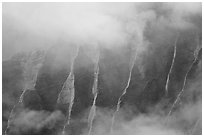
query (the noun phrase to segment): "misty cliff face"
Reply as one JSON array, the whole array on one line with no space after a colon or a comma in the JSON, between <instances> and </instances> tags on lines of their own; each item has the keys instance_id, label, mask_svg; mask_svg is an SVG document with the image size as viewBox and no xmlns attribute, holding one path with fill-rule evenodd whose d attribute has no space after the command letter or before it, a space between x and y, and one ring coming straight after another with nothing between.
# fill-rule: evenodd
<instances>
[{"instance_id":1,"label":"misty cliff face","mask_svg":"<svg viewBox=\"0 0 204 137\"><path fill-rule=\"evenodd\" d=\"M17 135L21 134L38 135L82 135L93 134L97 135L108 134L116 135L137 134L202 134L202 22L201 3L184 4L180 3L123 3L111 4L81 3L29 4L3 4L3 57L7 58L2 61L2 126L3 134Z\"/></svg>"},{"instance_id":2,"label":"misty cliff face","mask_svg":"<svg viewBox=\"0 0 204 137\"><path fill-rule=\"evenodd\" d=\"M173 57L173 47L171 46L165 49L160 47L156 47L151 50L149 54L145 54L141 62L142 70L137 63L133 67L131 80L126 95L122 98L121 109L121 113L132 113L124 116L129 120L136 116L149 114L153 113L152 110L157 109L163 113L167 113L180 91L182 87L184 78L189 68L194 63L189 73L185 90L181 97L180 101L182 104L178 104L174 109L175 113L184 106L189 103L196 102L201 99L201 61L202 49L199 50L197 60L193 63L195 46L196 42L196 37L189 32L184 32L184 34L180 34L177 46L177 53L174 66L171 75L169 86L169 92L168 97L164 95L166 80ZM69 58L73 54L71 49L60 49L54 47L47 52L44 61L37 78L35 89L26 91L23 100L23 105L17 115L13 125L10 130L9 134L60 134L65 118L68 113L68 104L58 104L57 99L64 83L70 72L70 62ZM98 88L99 92L96 102L97 109L106 109L109 113L113 113L113 110L116 109L117 101L127 83L131 50L123 47L114 51L109 51L105 49L100 49L101 55L99 62L99 79ZM93 102L93 96L91 92L94 78L94 63L86 48L81 47L74 63L75 87L75 95L71 118L71 124L66 128L67 134L86 134L87 130L87 122L88 112ZM5 113L8 114L15 102L17 102L20 95L22 87L18 87L22 81L23 83L22 68L20 64L23 60L23 54L20 59L16 58L3 62L3 96L8 97L3 99L3 120L4 124L3 129L5 128L8 117ZM104 132L101 133L96 130L96 134L106 134L109 127L104 127ZM53 121L46 121L47 117L52 117L53 114ZM42 122L43 124L35 125L36 121ZM168 43L173 44L175 40L171 39ZM180 127L184 133L186 129L184 127ZM15 101L8 103L7 99ZM161 45L166 43L155 43ZM15 122L19 120L23 123ZM31 121L33 117L35 121ZM194 125L189 125L189 128ZM39 116L39 119L35 118Z\"/></svg>"}]
</instances>

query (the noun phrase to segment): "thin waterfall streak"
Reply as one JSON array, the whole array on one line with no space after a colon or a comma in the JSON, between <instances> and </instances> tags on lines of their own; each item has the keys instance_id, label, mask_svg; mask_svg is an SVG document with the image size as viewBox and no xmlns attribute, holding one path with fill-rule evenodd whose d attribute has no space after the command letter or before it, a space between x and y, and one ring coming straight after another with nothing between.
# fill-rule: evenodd
<instances>
[{"instance_id":1,"label":"thin waterfall streak","mask_svg":"<svg viewBox=\"0 0 204 137\"><path fill-rule=\"evenodd\" d=\"M99 70L99 66L100 52L99 52L97 56L96 61L94 67L94 81L92 89L92 93L94 96L94 98L92 106L90 110L90 112L88 118L89 131L88 134L90 135L92 130L93 122L94 118L96 114L96 107L95 105L98 94L98 80Z\"/></svg>"},{"instance_id":2,"label":"thin waterfall streak","mask_svg":"<svg viewBox=\"0 0 204 137\"><path fill-rule=\"evenodd\" d=\"M70 110L69 108L68 120L67 124L69 125L70 124L71 116L72 109L73 103L70 103L70 107L69 105Z\"/></svg>"},{"instance_id":3,"label":"thin waterfall streak","mask_svg":"<svg viewBox=\"0 0 204 137\"><path fill-rule=\"evenodd\" d=\"M123 93L122 94L119 98L117 104L116 110L113 115L111 124L111 128L110 132L112 133L113 128L115 120L116 113L119 111L120 107L121 99L126 93L126 91L129 86L131 75L131 73L128 74L130 74L128 80L128 82L125 88ZM131 72L131 71L130 70L130 72Z\"/></svg>"},{"instance_id":4,"label":"thin waterfall streak","mask_svg":"<svg viewBox=\"0 0 204 137\"><path fill-rule=\"evenodd\" d=\"M88 135L90 135L92 131L93 121L96 114L96 108L95 104L97 97L97 93L94 98L93 104L91 108L88 120L89 122L89 130ZM91 113L92 113L92 114L91 115Z\"/></svg>"},{"instance_id":5,"label":"thin waterfall streak","mask_svg":"<svg viewBox=\"0 0 204 137\"><path fill-rule=\"evenodd\" d=\"M74 103L75 93L75 89L74 85L75 81L74 74L74 67L75 59L77 58L79 51L79 47L77 47L75 56L71 59L71 62L70 71L69 75L64 83L61 91L58 96L57 103L61 103L65 104L69 103L68 111L68 115L66 116L65 123L63 127L62 134L65 134L65 130L67 125L70 125L71 116L72 108Z\"/></svg>"},{"instance_id":6,"label":"thin waterfall streak","mask_svg":"<svg viewBox=\"0 0 204 137\"><path fill-rule=\"evenodd\" d=\"M165 96L168 96L168 88L170 77L170 73L171 75L174 64L177 50L177 44L178 38L177 36L174 47L174 52L172 61L169 72L167 78L165 88Z\"/></svg>"},{"instance_id":7,"label":"thin waterfall streak","mask_svg":"<svg viewBox=\"0 0 204 137\"><path fill-rule=\"evenodd\" d=\"M74 72L73 74L74 68L74 62L77 56L78 56L79 48L80 47L77 47L77 51L76 54L71 60L70 72L68 76L63 85L61 92L59 93L57 102L59 103L61 101L60 98L61 100L61 95L63 91L64 88L66 88L66 86L69 86L68 81L73 79L74 77ZM62 103L65 103L63 101L65 100L62 100Z\"/></svg>"},{"instance_id":8,"label":"thin waterfall streak","mask_svg":"<svg viewBox=\"0 0 204 137\"><path fill-rule=\"evenodd\" d=\"M66 135L65 134L66 122L65 123L63 127L62 134L62 135Z\"/></svg>"},{"instance_id":9,"label":"thin waterfall streak","mask_svg":"<svg viewBox=\"0 0 204 137\"><path fill-rule=\"evenodd\" d=\"M21 103L22 103L24 95L27 89L25 88L20 96L18 101L17 104L14 105L9 115L8 122L7 123L7 127L5 131L5 135L7 135L7 131L10 127L11 121L13 119L14 115L14 111L16 107L17 106Z\"/></svg>"},{"instance_id":10,"label":"thin waterfall streak","mask_svg":"<svg viewBox=\"0 0 204 137\"><path fill-rule=\"evenodd\" d=\"M110 132L112 134L114 124L115 120L116 113L118 112L120 108L121 98L123 96L120 96L119 101L118 99L116 110L113 115L111 123L111 127Z\"/></svg>"},{"instance_id":11,"label":"thin waterfall streak","mask_svg":"<svg viewBox=\"0 0 204 137\"><path fill-rule=\"evenodd\" d=\"M68 122L67 122L69 126L70 122L71 115L72 107L74 102L73 102L75 97L75 93L74 82L74 74L71 74L70 77L71 81L72 79L72 84L70 84L74 87L70 87L73 89L70 90L71 98L69 106L69 111L68 118Z\"/></svg>"},{"instance_id":12,"label":"thin waterfall streak","mask_svg":"<svg viewBox=\"0 0 204 137\"><path fill-rule=\"evenodd\" d=\"M19 103L22 103L25 92L26 92L27 88L25 88L20 96Z\"/></svg>"},{"instance_id":13,"label":"thin waterfall streak","mask_svg":"<svg viewBox=\"0 0 204 137\"><path fill-rule=\"evenodd\" d=\"M192 135L194 132L200 121L200 117L196 122L192 129L190 133ZM201 119L201 121L202 121L202 120Z\"/></svg>"},{"instance_id":14,"label":"thin waterfall streak","mask_svg":"<svg viewBox=\"0 0 204 137\"><path fill-rule=\"evenodd\" d=\"M19 103L18 101L17 105L14 105L9 115L8 122L7 123L7 127L5 131L5 135L7 135L7 132L10 127L11 122L11 118L12 119L14 114L14 110Z\"/></svg>"},{"instance_id":15,"label":"thin waterfall streak","mask_svg":"<svg viewBox=\"0 0 204 137\"><path fill-rule=\"evenodd\" d=\"M124 90L123 91L123 92L119 98L117 104L116 110L113 114L111 125L110 133L112 133L113 128L115 120L116 113L119 111L120 107L121 100L122 98L126 93L130 83L132 75L132 71L134 66L137 54L137 51L133 57L133 59L130 63L129 74L127 84Z\"/></svg>"},{"instance_id":16,"label":"thin waterfall streak","mask_svg":"<svg viewBox=\"0 0 204 137\"><path fill-rule=\"evenodd\" d=\"M36 83L39 73L39 69L42 67L43 63L41 61L41 63L37 65L35 69L36 71L34 78L34 82L33 87L35 90ZM45 58L45 55L42 57Z\"/></svg>"},{"instance_id":17,"label":"thin waterfall streak","mask_svg":"<svg viewBox=\"0 0 204 137\"><path fill-rule=\"evenodd\" d=\"M201 48L200 49L196 49L194 52L194 59L186 74L185 75L182 88L178 95L177 95L176 99L173 104L167 116L167 119L171 114L173 109L177 103L179 101L180 97L184 91L187 79L188 75L192 68L198 57L198 53L195 52L199 52Z\"/></svg>"},{"instance_id":18,"label":"thin waterfall streak","mask_svg":"<svg viewBox=\"0 0 204 137\"><path fill-rule=\"evenodd\" d=\"M26 78L26 83L23 90L22 94L21 94L17 103L17 104L14 105L9 115L9 116L6 129L5 131L5 135L7 135L7 132L10 127L11 121L13 118L15 114L14 115L14 111L19 104L23 103L23 99L25 92L29 89L33 89L35 86L37 78L36 76L38 75L39 69L41 66L40 64L38 68L37 66L37 68L36 73L38 74L34 74L35 76L34 78L30 77L32 78L29 77L28 79L28 76L25 76ZM30 65L32 65L31 58L32 60L32 54L31 52L31 57L29 57L24 67L25 70L24 75L25 75L29 72L26 71L30 71L26 68ZM32 87L27 84L27 81L31 81L31 83L34 83ZM33 69L33 65L32 67L29 69ZM41 64L43 62L38 63ZM44 59L44 56L43 57Z\"/></svg>"},{"instance_id":19,"label":"thin waterfall streak","mask_svg":"<svg viewBox=\"0 0 204 137\"><path fill-rule=\"evenodd\" d=\"M63 100L62 98L62 103L69 103L68 111L68 115L66 117L62 132L62 134L66 134L65 133L66 126L70 124L71 114L72 107L74 98L74 91L75 93L74 88L74 75L70 72L69 76L68 77L63 86L62 90L68 93L68 94L70 98L67 100ZM58 99L58 104L60 100L60 96ZM67 95L64 96L67 97Z\"/></svg>"}]
</instances>

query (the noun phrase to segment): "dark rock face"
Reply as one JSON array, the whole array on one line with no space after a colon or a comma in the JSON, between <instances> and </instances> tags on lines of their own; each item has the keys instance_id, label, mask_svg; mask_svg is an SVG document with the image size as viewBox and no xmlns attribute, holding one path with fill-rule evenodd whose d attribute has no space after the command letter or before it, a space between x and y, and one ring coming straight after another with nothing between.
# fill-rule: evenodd
<instances>
[{"instance_id":1,"label":"dark rock face","mask_svg":"<svg viewBox=\"0 0 204 137\"><path fill-rule=\"evenodd\" d=\"M115 51L102 50L102 57L99 62L100 62L99 65L99 95L96 104L98 106L104 107L108 107L112 108L116 106L117 105L117 101L119 97L122 93L127 83L129 72L129 64L130 54L130 50L123 48L119 49L121 50Z\"/></svg>"}]
</instances>

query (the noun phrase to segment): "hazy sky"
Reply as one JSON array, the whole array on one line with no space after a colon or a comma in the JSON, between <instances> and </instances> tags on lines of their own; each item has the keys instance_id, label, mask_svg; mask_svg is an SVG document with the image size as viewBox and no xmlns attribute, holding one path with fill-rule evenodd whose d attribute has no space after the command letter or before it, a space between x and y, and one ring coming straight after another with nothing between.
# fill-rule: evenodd
<instances>
[{"instance_id":1,"label":"hazy sky","mask_svg":"<svg viewBox=\"0 0 204 137\"><path fill-rule=\"evenodd\" d=\"M19 51L27 51L32 49L41 48L45 49L50 47L60 39L67 41L71 41L83 45L86 43L100 42L105 47L110 48L117 46L124 45L132 39L140 43L140 45L143 41L143 32L147 22L154 22L160 25L167 25L177 29L184 29L192 26L192 24L185 18L194 14L201 14L201 3L3 3L3 59L7 59ZM161 12L164 15L160 17ZM164 14L167 13L167 16Z\"/></svg>"}]
</instances>

